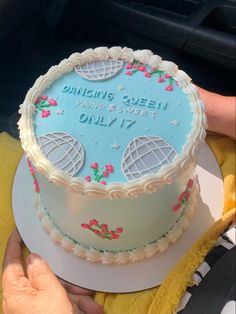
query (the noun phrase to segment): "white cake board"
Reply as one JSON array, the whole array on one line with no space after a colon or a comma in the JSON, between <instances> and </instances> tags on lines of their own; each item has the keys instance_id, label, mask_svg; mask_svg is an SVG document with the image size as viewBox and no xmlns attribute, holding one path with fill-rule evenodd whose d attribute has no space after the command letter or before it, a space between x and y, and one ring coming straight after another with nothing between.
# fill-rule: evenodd
<instances>
[{"instance_id":1,"label":"white cake board","mask_svg":"<svg viewBox=\"0 0 236 314\"><path fill-rule=\"evenodd\" d=\"M223 183L220 170L216 160L209 147L205 143L201 150L196 172L198 176L200 187L200 194L194 214L190 221L189 226L175 244L170 246L169 249L150 258L140 262L121 265L104 265L97 263L91 263L70 253L65 251L60 245L54 243L47 232L43 229L35 211L32 199L32 180L27 167L25 158L23 157L16 172L13 189L13 208L16 224L24 242L31 252L37 253L47 260L55 274L67 281L82 287L98 291L113 292L128 292L144 290L161 284L169 272L192 245L214 222L221 217L223 205Z\"/></svg>"}]
</instances>

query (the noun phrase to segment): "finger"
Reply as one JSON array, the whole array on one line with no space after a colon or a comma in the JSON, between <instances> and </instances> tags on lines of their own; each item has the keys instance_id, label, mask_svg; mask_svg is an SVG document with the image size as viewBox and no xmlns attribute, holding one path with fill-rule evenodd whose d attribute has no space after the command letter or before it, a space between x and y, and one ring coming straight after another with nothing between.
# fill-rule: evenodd
<instances>
[{"instance_id":1,"label":"finger","mask_svg":"<svg viewBox=\"0 0 236 314\"><path fill-rule=\"evenodd\" d=\"M68 294L69 297L72 302L72 303L76 304L80 311L81 311L87 314L102 314L104 313L102 307L94 301L88 296L78 296L76 295Z\"/></svg>"},{"instance_id":2,"label":"finger","mask_svg":"<svg viewBox=\"0 0 236 314\"><path fill-rule=\"evenodd\" d=\"M63 288L45 260L42 259L39 255L32 253L27 257L26 264L27 273L29 280L32 286L33 287L38 290L48 290L57 289L61 290L61 289L65 290Z\"/></svg>"},{"instance_id":3,"label":"finger","mask_svg":"<svg viewBox=\"0 0 236 314\"><path fill-rule=\"evenodd\" d=\"M68 293L76 295L81 295L94 296L95 292L95 291L80 287L72 284L60 278L58 278L63 287L65 288Z\"/></svg>"},{"instance_id":4,"label":"finger","mask_svg":"<svg viewBox=\"0 0 236 314\"><path fill-rule=\"evenodd\" d=\"M5 253L5 255L3 263L3 267L2 284L3 290L10 287L11 286L16 287L17 284L22 284L25 286L31 286L30 283L25 276L25 275L21 259L21 257L22 249L21 251L22 240L17 230L18 229L15 229L10 236L7 245Z\"/></svg>"}]
</instances>

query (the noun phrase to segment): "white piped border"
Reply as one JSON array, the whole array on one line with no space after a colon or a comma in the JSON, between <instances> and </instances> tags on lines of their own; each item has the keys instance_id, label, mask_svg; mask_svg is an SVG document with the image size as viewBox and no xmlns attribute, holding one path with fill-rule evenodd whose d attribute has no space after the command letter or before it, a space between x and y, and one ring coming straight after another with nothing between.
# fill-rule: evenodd
<instances>
[{"instance_id":1,"label":"white piped border","mask_svg":"<svg viewBox=\"0 0 236 314\"><path fill-rule=\"evenodd\" d=\"M88 49L81 53L74 53L67 59L62 60L58 65L52 66L46 74L38 78L33 86L28 92L23 103L20 108L21 117L18 123L20 132L20 137L22 145L27 157L31 160L36 168L40 173L48 178L48 180L56 185L67 187L74 192L83 193L91 197L115 199L124 198L133 198L143 193L151 193L155 191L166 184L170 184L190 163L195 161L201 144L204 140L206 134L205 130L207 125L203 102L200 98L197 90L186 73L178 69L177 65L168 61L162 61L161 57L153 54L150 50L140 50L134 51L129 48L114 47L110 48L104 47L100 47L93 49ZM144 176L138 180L134 180L126 183L114 183L104 186L96 182L87 182L83 178L70 176L69 174L60 170L44 156L35 138L33 120L33 114L35 109L34 104L37 98L57 79L66 73L72 71L75 66L82 65L93 61L110 59L120 59L124 61L131 62L134 58L150 66L154 66L172 76L187 95L193 112L192 130L188 136L187 141L183 149L183 153L179 154L170 165L164 166L158 174L149 174Z\"/></svg>"},{"instance_id":2,"label":"white piped border","mask_svg":"<svg viewBox=\"0 0 236 314\"><path fill-rule=\"evenodd\" d=\"M59 244L67 251L86 259L91 262L99 262L103 264L110 264L114 263L119 264L125 264L131 262L136 262L152 256L158 252L160 253L166 250L170 244L175 242L180 237L184 230L188 227L190 218L192 217L199 193L199 185L196 177L195 179L191 195L191 200L186 210L173 227L167 232L165 236L160 238L154 242L133 250L126 251L122 252L122 251L115 253L107 251L102 252L91 247L87 247L74 241L64 234L55 224L42 203L40 194L35 192L35 201L34 201L38 217L41 221L44 228L47 231L54 242Z\"/></svg>"}]
</instances>

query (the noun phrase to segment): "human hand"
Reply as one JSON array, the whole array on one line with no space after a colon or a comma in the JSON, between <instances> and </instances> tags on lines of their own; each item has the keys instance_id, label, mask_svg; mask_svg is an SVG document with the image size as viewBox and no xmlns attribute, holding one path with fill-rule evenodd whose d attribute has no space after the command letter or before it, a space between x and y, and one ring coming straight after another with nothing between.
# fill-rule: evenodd
<instances>
[{"instance_id":1,"label":"human hand","mask_svg":"<svg viewBox=\"0 0 236 314\"><path fill-rule=\"evenodd\" d=\"M214 132L222 134L227 135L234 138L236 137L235 130L235 120L236 102L236 98L231 96L226 96L220 95L216 93L211 92L199 87L197 87L201 97L204 103L207 117L208 125L208 130Z\"/></svg>"},{"instance_id":2,"label":"human hand","mask_svg":"<svg viewBox=\"0 0 236 314\"><path fill-rule=\"evenodd\" d=\"M78 314L82 313L91 314L102 314L103 312L100 306L93 301L89 296L92 292L82 288L76 287L64 282L64 284L68 290L69 294L65 290L51 270L47 263L39 256L36 254L30 254L26 261L26 269L27 277L25 274L21 260L21 248L22 240L17 230L14 230L8 241L3 266L2 284L3 294L3 303L2 305L4 314L73 314Z\"/></svg>"},{"instance_id":3,"label":"human hand","mask_svg":"<svg viewBox=\"0 0 236 314\"><path fill-rule=\"evenodd\" d=\"M57 277L61 284L63 286L71 300L76 302L76 304L79 300L79 307L81 310L82 308L84 313L89 313L102 314L103 312L101 308L100 307L100 311L98 311L98 307L99 307L91 298L95 295L95 291L80 287L72 284L58 277ZM93 310L93 311L90 310L94 309Z\"/></svg>"}]
</instances>

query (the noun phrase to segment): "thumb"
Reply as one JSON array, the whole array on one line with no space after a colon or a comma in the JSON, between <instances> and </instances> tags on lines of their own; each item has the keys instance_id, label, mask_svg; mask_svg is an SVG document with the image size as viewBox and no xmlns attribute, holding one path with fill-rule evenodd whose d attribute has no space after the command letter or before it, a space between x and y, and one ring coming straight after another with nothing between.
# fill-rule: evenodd
<instances>
[{"instance_id":1,"label":"thumb","mask_svg":"<svg viewBox=\"0 0 236 314\"><path fill-rule=\"evenodd\" d=\"M58 289L58 288L62 288L58 280L54 274L53 273L46 261L42 259L39 255L32 253L28 256L26 263L27 272L28 278L33 288L37 290L51 290L55 288Z\"/></svg>"}]
</instances>

